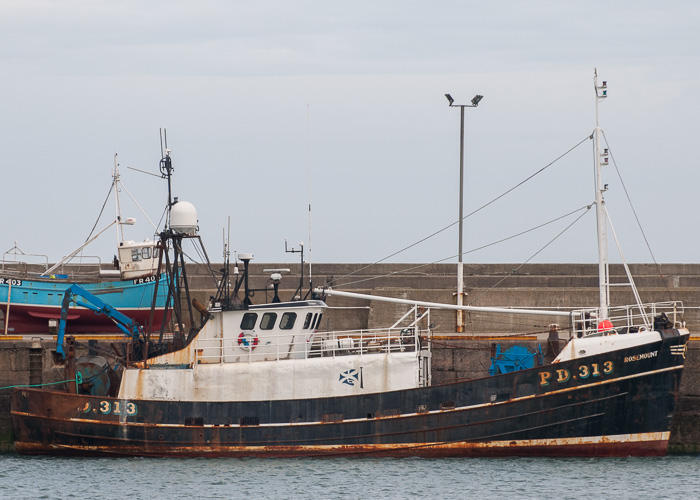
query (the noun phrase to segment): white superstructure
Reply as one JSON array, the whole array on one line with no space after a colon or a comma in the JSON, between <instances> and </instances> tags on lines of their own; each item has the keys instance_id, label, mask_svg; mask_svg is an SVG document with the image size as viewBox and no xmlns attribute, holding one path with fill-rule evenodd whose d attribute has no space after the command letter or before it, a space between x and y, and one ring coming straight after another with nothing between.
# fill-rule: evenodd
<instances>
[{"instance_id":1,"label":"white superstructure","mask_svg":"<svg viewBox=\"0 0 700 500\"><path fill-rule=\"evenodd\" d=\"M181 350L152 358L138 367L125 369L118 397L125 399L173 400L178 401L251 401L320 398L383 392L428 386L430 352L420 348L420 338L415 328L392 328L379 331L353 331L322 334L317 329L327 305L318 300L252 306L248 309L224 311L212 309L210 318L191 343Z\"/></svg>"}]
</instances>

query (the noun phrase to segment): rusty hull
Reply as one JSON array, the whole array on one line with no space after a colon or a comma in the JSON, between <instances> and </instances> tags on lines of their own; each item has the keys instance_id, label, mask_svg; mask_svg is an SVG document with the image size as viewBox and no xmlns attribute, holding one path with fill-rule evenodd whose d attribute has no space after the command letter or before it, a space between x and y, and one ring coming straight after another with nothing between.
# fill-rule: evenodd
<instances>
[{"instance_id":1,"label":"rusty hull","mask_svg":"<svg viewBox=\"0 0 700 500\"><path fill-rule=\"evenodd\" d=\"M16 398L30 403L23 411L13 410L12 416L18 438L15 443L17 453L86 456L278 457L365 456L392 457L502 457L506 456L593 457L662 456L666 454L669 432L652 432L626 436L607 436L537 439L493 439L483 436L478 441L416 442L415 436L448 435L456 428L496 428L498 423L496 419L457 426L444 425L446 420L458 419L468 421L467 410L442 410L442 427L416 433L410 429L417 427L425 429L431 419L429 415L396 416L367 419L362 423L342 421L308 424L288 424L276 426L212 425L180 425L137 422L126 422L124 418L102 420L91 416L92 411L107 401L113 408L118 399L71 395L67 398L65 393L22 389L13 393L13 408L17 407ZM509 427L526 416L514 415L507 419ZM402 440L401 436L412 436L412 440ZM364 434L352 433L364 428ZM87 408L89 414L79 418Z\"/></svg>"},{"instance_id":2,"label":"rusty hull","mask_svg":"<svg viewBox=\"0 0 700 500\"><path fill-rule=\"evenodd\" d=\"M23 454L225 457L374 456L473 457L484 456L664 456L684 359L669 348L688 339L674 336L656 344L583 358L502 375L429 387L341 397L267 401L205 401L127 400L36 389L17 389L10 398L16 450ZM659 353L654 356L635 356L652 350Z\"/></svg>"}]
</instances>

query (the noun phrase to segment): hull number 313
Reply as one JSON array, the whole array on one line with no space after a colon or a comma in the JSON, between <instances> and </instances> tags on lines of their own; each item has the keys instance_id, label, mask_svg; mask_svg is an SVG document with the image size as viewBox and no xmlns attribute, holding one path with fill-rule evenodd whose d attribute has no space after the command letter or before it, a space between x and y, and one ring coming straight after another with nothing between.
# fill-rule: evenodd
<instances>
[{"instance_id":1,"label":"hull number 313","mask_svg":"<svg viewBox=\"0 0 700 500\"><path fill-rule=\"evenodd\" d=\"M598 377L611 374L614 370L613 361L606 361L602 363L593 363L585 365L580 365L577 370L571 371L567 369L558 369L551 372L539 372L541 386L548 386L552 383L564 384L568 382L572 379L587 379L590 377Z\"/></svg>"},{"instance_id":2,"label":"hull number 313","mask_svg":"<svg viewBox=\"0 0 700 500\"><path fill-rule=\"evenodd\" d=\"M93 406L90 402L86 402L82 409L83 413L87 413L91 412L95 413L99 412L105 415L113 414L116 415L121 415L134 416L138 413L136 404L132 402L116 401L105 401L103 400Z\"/></svg>"}]
</instances>

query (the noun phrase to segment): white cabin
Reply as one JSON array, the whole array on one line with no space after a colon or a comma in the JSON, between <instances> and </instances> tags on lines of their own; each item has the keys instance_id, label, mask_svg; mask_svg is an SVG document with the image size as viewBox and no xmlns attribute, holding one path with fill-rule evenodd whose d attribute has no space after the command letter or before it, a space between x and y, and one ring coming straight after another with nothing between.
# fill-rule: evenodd
<instances>
[{"instance_id":1,"label":"white cabin","mask_svg":"<svg viewBox=\"0 0 700 500\"><path fill-rule=\"evenodd\" d=\"M118 251L119 268L122 280L136 279L151 276L157 274L158 258L158 253L155 246L155 243L147 239L141 242L127 241L121 241Z\"/></svg>"},{"instance_id":2,"label":"white cabin","mask_svg":"<svg viewBox=\"0 0 700 500\"><path fill-rule=\"evenodd\" d=\"M244 310L212 310L210 318L189 345L178 351L151 358L137 368L125 369L119 393L119 398L186 401L249 401L318 398L373 393L428 386L430 351L420 349L420 338L416 329L397 328L380 330L324 333L317 332L327 305L319 300L306 301L253 305Z\"/></svg>"}]
</instances>

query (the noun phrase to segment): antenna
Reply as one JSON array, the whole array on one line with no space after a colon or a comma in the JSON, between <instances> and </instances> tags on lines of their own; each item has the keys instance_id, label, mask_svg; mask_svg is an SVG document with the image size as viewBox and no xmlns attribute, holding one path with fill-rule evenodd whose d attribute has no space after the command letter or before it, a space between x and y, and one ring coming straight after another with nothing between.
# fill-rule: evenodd
<instances>
[{"instance_id":1,"label":"antenna","mask_svg":"<svg viewBox=\"0 0 700 500\"><path fill-rule=\"evenodd\" d=\"M298 293L300 300L302 295L304 276L304 243L300 241L300 249L298 250L293 247L289 248L287 239L285 237L285 253L300 253L300 279L299 286L294 295L294 301Z\"/></svg>"},{"instance_id":2,"label":"antenna","mask_svg":"<svg viewBox=\"0 0 700 500\"><path fill-rule=\"evenodd\" d=\"M313 289L312 280L312 267L311 250L312 246L311 231L311 217L312 213L311 194L311 164L310 141L310 107L307 103L307 145L308 191L308 251L309 273L309 290ZM302 273L303 271L303 256L302 258ZM302 251L303 249L303 243L302 245Z\"/></svg>"},{"instance_id":3,"label":"antenna","mask_svg":"<svg viewBox=\"0 0 700 500\"><path fill-rule=\"evenodd\" d=\"M222 285L225 291L226 305L229 306L229 302L231 297L230 284L230 270L229 272L230 264L230 230L231 218L229 214L228 219L228 223L227 234L223 234L224 254L223 253L224 261L224 266L225 266L222 278L226 281Z\"/></svg>"},{"instance_id":4,"label":"antenna","mask_svg":"<svg viewBox=\"0 0 700 500\"><path fill-rule=\"evenodd\" d=\"M161 177L168 180L168 223L166 224L169 228L169 213L173 203L172 198L171 181L172 171L173 173L172 161L170 157L170 151L167 145L167 130L163 128L164 129L160 129L161 133L161 152L162 158L160 162L160 167ZM165 149L163 152L163 141L165 144Z\"/></svg>"},{"instance_id":5,"label":"antenna","mask_svg":"<svg viewBox=\"0 0 700 500\"><path fill-rule=\"evenodd\" d=\"M233 272L235 284L233 292L231 291L230 272L230 258L231 254L230 245L230 231L231 217L228 215L228 236L226 228L222 228L222 233L223 253L224 263L221 269L221 278L218 283L216 296L211 297L213 306L222 308L222 310L229 310L236 308L235 303L240 286L242 282L239 278L239 273L237 265L238 257L234 251L234 268ZM245 254L248 260L252 259L252 254Z\"/></svg>"}]
</instances>

